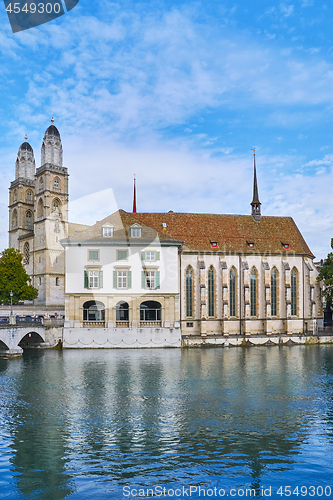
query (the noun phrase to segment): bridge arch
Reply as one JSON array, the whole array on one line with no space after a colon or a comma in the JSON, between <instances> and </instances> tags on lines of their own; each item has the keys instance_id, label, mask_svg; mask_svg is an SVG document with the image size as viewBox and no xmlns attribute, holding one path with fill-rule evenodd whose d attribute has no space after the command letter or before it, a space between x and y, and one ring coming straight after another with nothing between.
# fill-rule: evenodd
<instances>
[{"instance_id":1,"label":"bridge arch","mask_svg":"<svg viewBox=\"0 0 333 500\"><path fill-rule=\"evenodd\" d=\"M44 342L45 341L43 337L38 333L34 331L30 331L23 336L18 344L18 346L22 348L23 349L28 349L34 347L39 344Z\"/></svg>"}]
</instances>

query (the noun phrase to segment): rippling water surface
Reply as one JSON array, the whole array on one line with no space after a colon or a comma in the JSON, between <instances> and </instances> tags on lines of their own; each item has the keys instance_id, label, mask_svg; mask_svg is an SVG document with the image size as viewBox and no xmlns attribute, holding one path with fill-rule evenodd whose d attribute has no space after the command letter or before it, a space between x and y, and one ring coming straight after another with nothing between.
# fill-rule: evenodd
<instances>
[{"instance_id":1,"label":"rippling water surface","mask_svg":"<svg viewBox=\"0 0 333 500\"><path fill-rule=\"evenodd\" d=\"M76 500L95 499L99 500L133 498L130 493L159 498L190 498L255 497L286 498L291 485L291 498L333 498L333 346L323 346L219 349L104 350L27 352L21 359L0 360L0 499L39 499L56 500L70 497ZM157 496L164 489L167 496Z\"/></svg>"}]
</instances>

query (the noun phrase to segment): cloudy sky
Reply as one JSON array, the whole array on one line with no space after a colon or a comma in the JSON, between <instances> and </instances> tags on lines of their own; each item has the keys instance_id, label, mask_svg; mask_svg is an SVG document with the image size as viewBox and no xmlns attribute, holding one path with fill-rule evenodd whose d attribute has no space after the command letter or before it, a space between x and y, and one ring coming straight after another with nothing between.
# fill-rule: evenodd
<instances>
[{"instance_id":1,"label":"cloudy sky","mask_svg":"<svg viewBox=\"0 0 333 500\"><path fill-rule=\"evenodd\" d=\"M137 211L178 211L249 214L252 195L253 164L251 148L257 148L259 192L263 215L292 215L317 259L327 256L333 234L333 5L331 1L298 0L281 2L266 0L147 1L80 0L77 7L57 20L14 35L11 31L4 4L0 2L0 176L0 249L8 246L8 186L14 178L16 153L27 132L39 167L41 141L53 115L62 138L65 164L70 172L70 221L93 223L119 207L130 211L132 207L133 173L137 176Z\"/></svg>"}]
</instances>

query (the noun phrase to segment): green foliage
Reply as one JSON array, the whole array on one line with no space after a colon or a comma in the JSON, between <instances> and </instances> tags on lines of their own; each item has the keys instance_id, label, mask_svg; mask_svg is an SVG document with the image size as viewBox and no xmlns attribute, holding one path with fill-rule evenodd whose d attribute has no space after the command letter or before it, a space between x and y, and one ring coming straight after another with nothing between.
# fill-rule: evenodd
<instances>
[{"instance_id":1,"label":"green foliage","mask_svg":"<svg viewBox=\"0 0 333 500\"><path fill-rule=\"evenodd\" d=\"M318 276L318 280L323 280L324 285L324 289L322 293L325 298L326 298L327 304L331 306L333 303L333 253L329 253L326 260L325 260ZM331 242L331 246L333 250L333 237Z\"/></svg>"},{"instance_id":2,"label":"green foliage","mask_svg":"<svg viewBox=\"0 0 333 500\"><path fill-rule=\"evenodd\" d=\"M10 304L10 291L13 291L13 303L25 300L32 300L38 297L38 290L29 284L31 280L24 268L22 262L22 257L21 253L13 248L5 249L1 254L0 263L0 302L6 304Z\"/></svg>"}]
</instances>

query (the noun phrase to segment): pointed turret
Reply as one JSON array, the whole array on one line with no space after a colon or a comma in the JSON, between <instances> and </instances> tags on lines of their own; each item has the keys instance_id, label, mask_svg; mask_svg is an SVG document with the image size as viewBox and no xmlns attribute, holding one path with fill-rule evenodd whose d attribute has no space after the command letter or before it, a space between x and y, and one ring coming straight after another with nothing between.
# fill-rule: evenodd
<instances>
[{"instance_id":1,"label":"pointed turret","mask_svg":"<svg viewBox=\"0 0 333 500\"><path fill-rule=\"evenodd\" d=\"M35 172L35 162L33 150L31 146L27 141L27 136L25 136L25 142L23 142L19 148L16 163L15 179L28 179L33 180Z\"/></svg>"},{"instance_id":2,"label":"pointed turret","mask_svg":"<svg viewBox=\"0 0 333 500\"><path fill-rule=\"evenodd\" d=\"M62 167L63 161L63 153L61 140L59 131L54 125L54 118L52 117L51 121L52 123L45 132L42 145L41 152L41 164L42 166L47 163L55 166Z\"/></svg>"},{"instance_id":3,"label":"pointed turret","mask_svg":"<svg viewBox=\"0 0 333 500\"><path fill-rule=\"evenodd\" d=\"M253 195L253 199L251 203L252 209L252 214L253 218L257 221L260 221L261 217L261 204L259 200L258 189L257 181L256 168L255 148L253 149L254 153L254 174Z\"/></svg>"}]
</instances>

